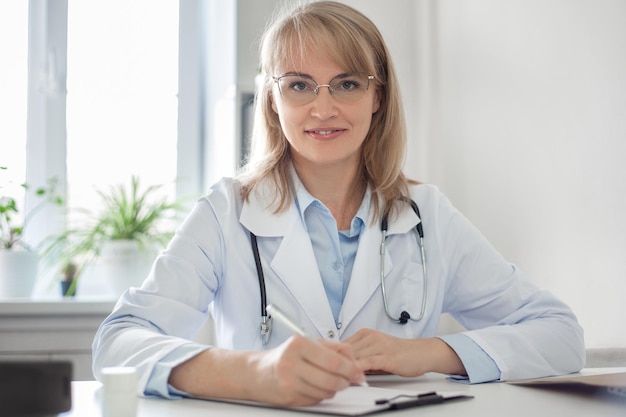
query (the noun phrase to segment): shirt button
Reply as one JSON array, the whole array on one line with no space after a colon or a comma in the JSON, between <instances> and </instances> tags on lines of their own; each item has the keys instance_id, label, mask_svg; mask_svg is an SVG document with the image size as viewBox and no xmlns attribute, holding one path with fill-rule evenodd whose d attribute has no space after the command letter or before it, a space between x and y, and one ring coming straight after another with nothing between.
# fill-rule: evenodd
<instances>
[{"instance_id":1,"label":"shirt button","mask_svg":"<svg viewBox=\"0 0 626 417\"><path fill-rule=\"evenodd\" d=\"M327 334L327 337L331 339L333 339L335 336L335 332L333 330L329 330Z\"/></svg>"},{"instance_id":2,"label":"shirt button","mask_svg":"<svg viewBox=\"0 0 626 417\"><path fill-rule=\"evenodd\" d=\"M334 261L336 262L333 262L332 267L334 270L338 270L340 267L341 266L339 262L338 261Z\"/></svg>"}]
</instances>

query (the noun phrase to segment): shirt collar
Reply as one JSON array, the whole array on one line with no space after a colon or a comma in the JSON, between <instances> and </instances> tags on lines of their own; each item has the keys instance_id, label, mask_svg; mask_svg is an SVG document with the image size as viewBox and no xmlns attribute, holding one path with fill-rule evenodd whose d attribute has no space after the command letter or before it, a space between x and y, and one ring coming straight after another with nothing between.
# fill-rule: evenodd
<instances>
[{"instance_id":1,"label":"shirt collar","mask_svg":"<svg viewBox=\"0 0 626 417\"><path fill-rule=\"evenodd\" d=\"M371 192L368 184L365 193L360 206L356 214L351 223L351 227L348 234L348 237L352 237L358 235L361 231L369 218L370 214L371 206Z\"/></svg>"}]
</instances>

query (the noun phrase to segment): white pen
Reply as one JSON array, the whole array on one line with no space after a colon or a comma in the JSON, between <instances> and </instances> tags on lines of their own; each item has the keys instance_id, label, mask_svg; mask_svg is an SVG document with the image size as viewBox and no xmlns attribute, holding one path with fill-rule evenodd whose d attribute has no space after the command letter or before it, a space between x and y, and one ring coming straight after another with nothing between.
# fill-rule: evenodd
<instances>
[{"instance_id":1,"label":"white pen","mask_svg":"<svg viewBox=\"0 0 626 417\"><path fill-rule=\"evenodd\" d=\"M266 306L266 310L269 315L279 321L295 334L305 337L307 336L304 330L298 326L289 318L278 308L274 305L271 304Z\"/></svg>"},{"instance_id":2,"label":"white pen","mask_svg":"<svg viewBox=\"0 0 626 417\"><path fill-rule=\"evenodd\" d=\"M266 306L266 311L271 317L276 319L284 325L294 333L303 337L307 337L306 332L300 327L296 324L288 317L278 308L275 305L271 304ZM368 385L367 381L363 381L358 385L367 387Z\"/></svg>"}]
</instances>

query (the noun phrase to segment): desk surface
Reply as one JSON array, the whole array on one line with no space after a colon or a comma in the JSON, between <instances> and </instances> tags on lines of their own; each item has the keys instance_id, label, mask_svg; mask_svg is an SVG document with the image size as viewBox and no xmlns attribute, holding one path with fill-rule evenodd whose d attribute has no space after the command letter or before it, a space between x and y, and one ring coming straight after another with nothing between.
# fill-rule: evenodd
<instances>
[{"instance_id":1,"label":"desk surface","mask_svg":"<svg viewBox=\"0 0 626 417\"><path fill-rule=\"evenodd\" d=\"M422 377L408 379L391 376L378 376L367 378L371 386L416 390L462 391L475 397L470 400L420 407L419 416L439 416L462 415L488 417L505 415L509 417L524 416L614 417L626 415L626 398L607 393L602 389L590 390L521 386L504 383L496 383L469 385L448 381L442 374L428 374ZM228 415L232 417L246 416L257 417L272 416L313 415L290 410L281 410L209 401L187 399L181 400L167 400L155 398L140 398L137 417L157 417L166 416L205 417L209 415ZM59 415L63 417L92 416L100 416L100 406L101 384L93 381L72 382L73 405L72 411ZM598 368L582 370L582 374L593 374L615 372L626 372L626 368ZM382 415L413 416L418 412L414 409L382 413Z\"/></svg>"}]
</instances>

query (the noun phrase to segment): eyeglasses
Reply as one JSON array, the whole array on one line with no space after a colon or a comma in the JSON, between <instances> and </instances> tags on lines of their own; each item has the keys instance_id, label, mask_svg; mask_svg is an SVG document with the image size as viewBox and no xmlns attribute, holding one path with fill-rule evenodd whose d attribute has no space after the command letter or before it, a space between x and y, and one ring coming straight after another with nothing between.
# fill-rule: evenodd
<instances>
[{"instance_id":1,"label":"eyeglasses","mask_svg":"<svg viewBox=\"0 0 626 417\"><path fill-rule=\"evenodd\" d=\"M347 73L338 75L331 80L327 85L319 84L309 76L297 74L289 74L276 77L272 77L278 86L279 91L282 97L291 104L300 105L309 103L315 99L318 94L320 87L327 87L332 96L340 102L349 103L356 102L364 96L369 87L370 80L376 78L372 75L364 73Z\"/></svg>"}]
</instances>

